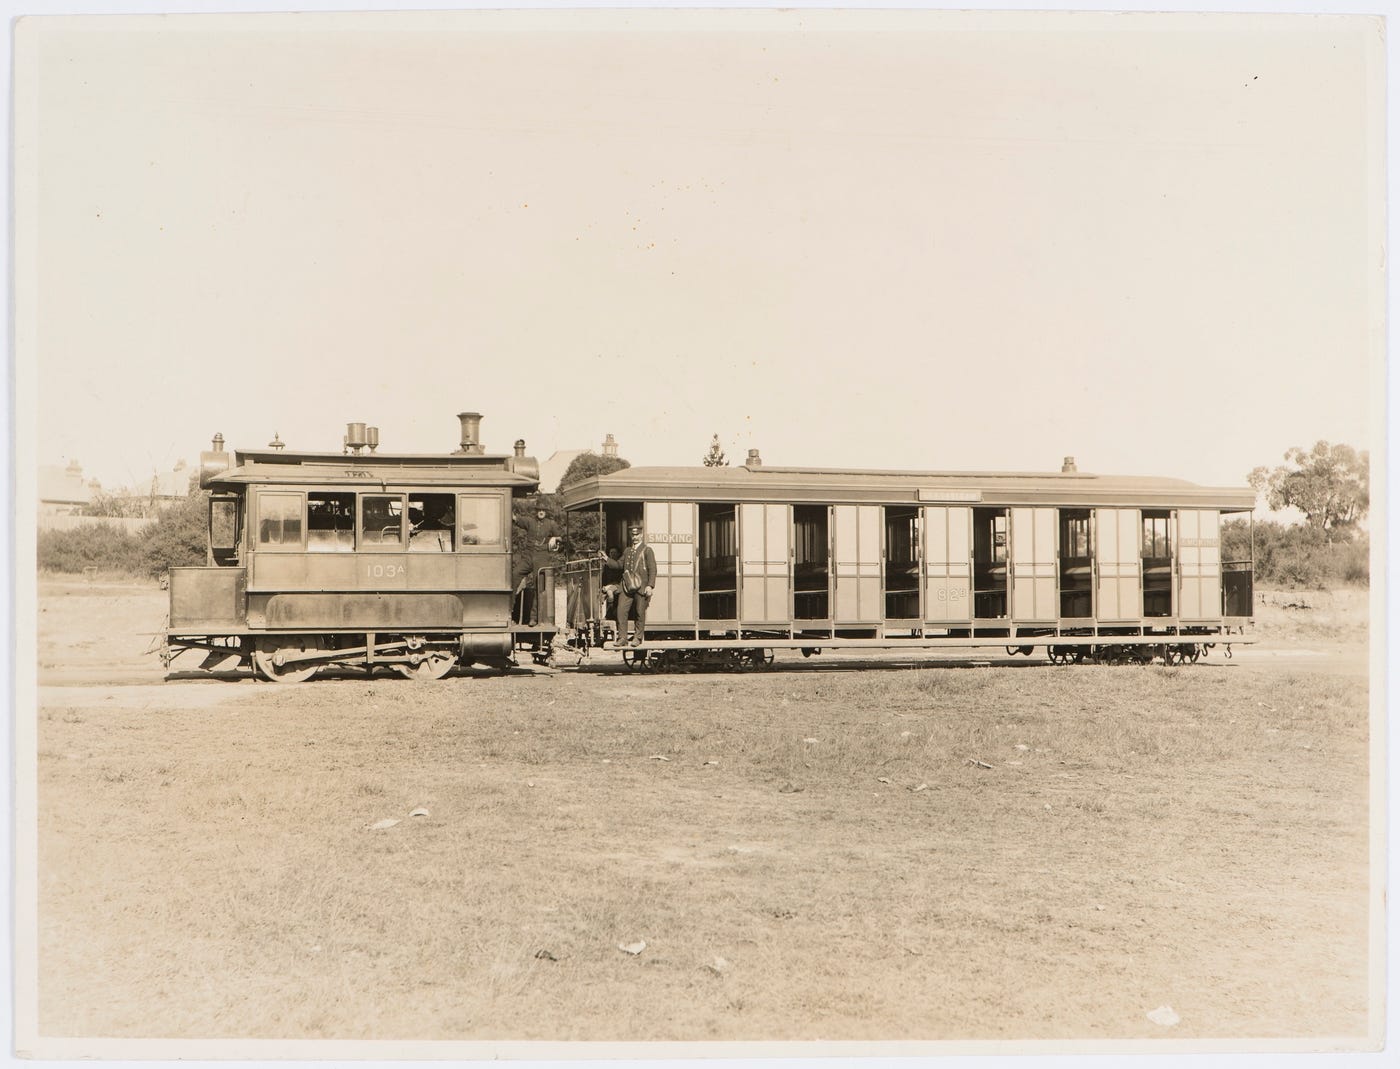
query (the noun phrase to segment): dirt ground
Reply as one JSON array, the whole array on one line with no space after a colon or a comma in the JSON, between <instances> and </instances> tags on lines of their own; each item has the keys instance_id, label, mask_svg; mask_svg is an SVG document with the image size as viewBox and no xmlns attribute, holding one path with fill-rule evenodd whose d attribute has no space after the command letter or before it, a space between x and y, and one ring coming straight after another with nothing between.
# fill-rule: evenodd
<instances>
[{"instance_id":1,"label":"dirt ground","mask_svg":"<svg viewBox=\"0 0 1400 1069\"><path fill-rule=\"evenodd\" d=\"M1259 644L1185 668L1061 667L999 655L988 668L943 667L901 656L781 657L772 670L738 675L636 676L602 655L588 671L539 670L420 683L386 677L326 679L291 687L167 674L150 649L166 605L154 585L43 580L38 607L38 1032L45 1037L511 1040L1298 1040L1304 1046L1366 1048L1379 1025L1371 990L1368 669L1365 592L1260 594Z\"/></svg>"}]
</instances>

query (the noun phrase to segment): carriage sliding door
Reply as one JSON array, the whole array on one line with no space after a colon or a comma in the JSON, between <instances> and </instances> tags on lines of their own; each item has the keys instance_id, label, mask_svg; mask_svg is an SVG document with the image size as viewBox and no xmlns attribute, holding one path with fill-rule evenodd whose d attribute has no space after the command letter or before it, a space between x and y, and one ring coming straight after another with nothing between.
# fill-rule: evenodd
<instances>
[{"instance_id":1,"label":"carriage sliding door","mask_svg":"<svg viewBox=\"0 0 1400 1069\"><path fill-rule=\"evenodd\" d=\"M877 624L883 621L883 600L881 596L881 510L879 506L855 505L833 505L832 510L834 533L835 582L835 615L837 624Z\"/></svg>"},{"instance_id":2,"label":"carriage sliding door","mask_svg":"<svg viewBox=\"0 0 1400 1069\"><path fill-rule=\"evenodd\" d=\"M1180 616L1183 621L1218 621L1222 616L1219 512L1212 510L1181 509L1178 514L1180 578L1181 587Z\"/></svg>"},{"instance_id":3,"label":"carriage sliding door","mask_svg":"<svg viewBox=\"0 0 1400 1069\"><path fill-rule=\"evenodd\" d=\"M1138 622L1142 614L1141 558L1141 512L1136 509L1101 508L1096 510L1097 535L1096 540L1099 576L1098 617L1100 622Z\"/></svg>"},{"instance_id":4,"label":"carriage sliding door","mask_svg":"<svg viewBox=\"0 0 1400 1069\"><path fill-rule=\"evenodd\" d=\"M790 615L789 544L789 506L782 504L760 504L744 503L739 506L739 526L741 583L740 620L745 625L787 625Z\"/></svg>"},{"instance_id":5,"label":"carriage sliding door","mask_svg":"<svg viewBox=\"0 0 1400 1069\"><path fill-rule=\"evenodd\" d=\"M1056 586L1057 573L1056 544L1057 509L1052 508L1016 507L1011 509L1012 595L1011 612L1017 622L1053 623L1058 617Z\"/></svg>"},{"instance_id":6,"label":"carriage sliding door","mask_svg":"<svg viewBox=\"0 0 1400 1069\"><path fill-rule=\"evenodd\" d=\"M695 564L694 505L689 503L647 502L644 507L644 523L647 541L656 556L657 580L648 612L648 625L695 624Z\"/></svg>"},{"instance_id":7,"label":"carriage sliding door","mask_svg":"<svg viewBox=\"0 0 1400 1069\"><path fill-rule=\"evenodd\" d=\"M971 617L971 508L962 506L925 506L924 511L925 553L925 621L931 625L967 624Z\"/></svg>"}]
</instances>

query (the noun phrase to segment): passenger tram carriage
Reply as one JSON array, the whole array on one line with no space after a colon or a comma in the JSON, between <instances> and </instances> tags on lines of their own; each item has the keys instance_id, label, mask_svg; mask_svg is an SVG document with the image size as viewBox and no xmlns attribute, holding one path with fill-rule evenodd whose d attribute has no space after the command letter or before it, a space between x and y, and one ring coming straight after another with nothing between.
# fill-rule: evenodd
<instances>
[{"instance_id":1,"label":"passenger tram carriage","mask_svg":"<svg viewBox=\"0 0 1400 1069\"><path fill-rule=\"evenodd\" d=\"M449 455L378 454L371 428L350 424L343 453L290 453L276 449L202 454L201 483L211 490L209 565L172 569L165 657L190 649L207 650L206 666L250 663L263 678L298 682L325 667L387 668L413 678L439 678L461 663L505 667L524 654L540 662L573 666L616 644L602 577L602 549L627 545L627 527L640 524L658 563L643 645L621 651L629 666L677 670L766 665L777 650L872 649L1041 652L1052 661L1191 662L1217 645L1245 642L1252 619L1252 560L1222 560L1222 518L1251 515L1255 494L1248 488L1206 488L1179 480L1080 474L1069 457L1057 473L865 471L764 466L756 450L738 467L634 467L584 480L561 493L568 524L597 538L567 562L534 570L528 602L512 567L511 502L538 490L538 467L519 441L512 455L487 455L479 442L480 414L463 413L461 446Z\"/></svg>"}]
</instances>

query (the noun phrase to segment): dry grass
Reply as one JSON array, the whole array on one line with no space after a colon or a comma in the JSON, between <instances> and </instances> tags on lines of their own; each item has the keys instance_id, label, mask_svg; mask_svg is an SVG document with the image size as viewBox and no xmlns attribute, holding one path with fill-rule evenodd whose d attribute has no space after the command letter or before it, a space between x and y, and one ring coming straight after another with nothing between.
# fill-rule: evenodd
<instances>
[{"instance_id":1,"label":"dry grass","mask_svg":"<svg viewBox=\"0 0 1400 1069\"><path fill-rule=\"evenodd\" d=\"M741 676L643 677L604 673L442 681L327 681L289 689L249 683L112 688L100 702L60 691L39 711L41 1032L53 1036L605 1039L1126 1038L1361 1036L1366 1025L1367 734L1365 680L1212 664L1186 668L1058 668L841 671L835 665ZM1183 1017L1170 1032L1144 1016L1165 1002ZM636 957L617 946L646 941Z\"/></svg>"}]
</instances>

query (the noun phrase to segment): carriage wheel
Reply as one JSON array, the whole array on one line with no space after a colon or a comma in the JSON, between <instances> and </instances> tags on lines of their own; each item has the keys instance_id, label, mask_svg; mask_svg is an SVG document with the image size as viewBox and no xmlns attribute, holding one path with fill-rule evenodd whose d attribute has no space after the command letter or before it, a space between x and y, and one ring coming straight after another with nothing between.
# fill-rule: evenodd
<instances>
[{"instance_id":1,"label":"carriage wheel","mask_svg":"<svg viewBox=\"0 0 1400 1069\"><path fill-rule=\"evenodd\" d=\"M320 636L287 636L282 638L260 637L252 657L255 669L264 679L281 683L296 683L308 680L315 676L321 666L317 663L295 662L290 664L284 663L284 657L317 651L324 648Z\"/></svg>"},{"instance_id":2,"label":"carriage wheel","mask_svg":"<svg viewBox=\"0 0 1400 1069\"><path fill-rule=\"evenodd\" d=\"M405 678L423 681L428 681L441 679L448 675L457 663L457 656L446 650L435 649L427 651L417 663L398 663L393 665L394 670Z\"/></svg>"}]
</instances>

